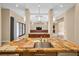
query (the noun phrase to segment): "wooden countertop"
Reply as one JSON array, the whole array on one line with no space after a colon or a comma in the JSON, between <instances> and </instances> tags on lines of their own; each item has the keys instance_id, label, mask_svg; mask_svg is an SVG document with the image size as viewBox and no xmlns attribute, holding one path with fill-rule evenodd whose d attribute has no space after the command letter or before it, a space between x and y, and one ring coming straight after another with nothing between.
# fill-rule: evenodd
<instances>
[{"instance_id":1,"label":"wooden countertop","mask_svg":"<svg viewBox=\"0 0 79 59\"><path fill-rule=\"evenodd\" d=\"M57 39L49 38L48 37L48 42L49 42L55 47L51 48L34 48L34 43L32 39L33 38L29 38L27 39L23 39L19 41L15 41L11 42L7 45L0 47L0 53L6 52L10 53L8 52L12 53L10 52L18 52L16 53L25 52L30 52L28 53L35 52L79 52L79 45L76 44L68 40ZM12 49L12 50L11 51L11 49Z\"/></svg>"}]
</instances>

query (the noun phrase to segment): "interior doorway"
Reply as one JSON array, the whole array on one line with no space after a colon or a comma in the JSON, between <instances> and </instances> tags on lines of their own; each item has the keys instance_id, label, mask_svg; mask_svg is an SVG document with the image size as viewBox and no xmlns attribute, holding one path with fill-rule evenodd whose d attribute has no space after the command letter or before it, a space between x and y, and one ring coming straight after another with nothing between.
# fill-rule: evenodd
<instances>
[{"instance_id":1,"label":"interior doorway","mask_svg":"<svg viewBox=\"0 0 79 59\"><path fill-rule=\"evenodd\" d=\"M13 41L14 39L14 17L10 17L10 41Z\"/></svg>"}]
</instances>

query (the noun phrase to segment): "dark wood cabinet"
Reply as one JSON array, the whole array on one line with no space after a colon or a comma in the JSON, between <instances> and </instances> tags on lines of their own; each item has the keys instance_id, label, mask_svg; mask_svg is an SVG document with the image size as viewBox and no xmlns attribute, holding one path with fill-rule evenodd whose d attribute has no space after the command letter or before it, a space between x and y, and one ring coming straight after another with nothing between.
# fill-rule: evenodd
<instances>
[{"instance_id":1,"label":"dark wood cabinet","mask_svg":"<svg viewBox=\"0 0 79 59\"><path fill-rule=\"evenodd\" d=\"M30 30L31 33L48 33L48 30Z\"/></svg>"},{"instance_id":2,"label":"dark wood cabinet","mask_svg":"<svg viewBox=\"0 0 79 59\"><path fill-rule=\"evenodd\" d=\"M40 37L45 38L49 38L50 36L50 34L29 34L29 37L32 38L42 38Z\"/></svg>"}]
</instances>

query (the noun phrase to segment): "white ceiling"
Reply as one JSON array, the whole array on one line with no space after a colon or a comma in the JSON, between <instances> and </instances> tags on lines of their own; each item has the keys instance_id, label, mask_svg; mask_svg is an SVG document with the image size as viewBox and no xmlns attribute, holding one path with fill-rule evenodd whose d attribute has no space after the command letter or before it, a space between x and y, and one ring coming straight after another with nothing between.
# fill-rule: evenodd
<instances>
[{"instance_id":1,"label":"white ceiling","mask_svg":"<svg viewBox=\"0 0 79 59\"><path fill-rule=\"evenodd\" d=\"M31 10L29 11L33 14L37 14L39 11L38 12L38 7L39 3L5 3L0 3L0 7L4 8L8 8L15 11L15 12L24 17L24 10L27 8ZM58 16L68 9L75 5L76 4L70 3L40 3L40 13L43 14L47 14L49 9L53 9L54 13L54 16L57 17ZM17 7L16 8L16 4L19 6ZM62 5L63 5L63 7L59 7Z\"/></svg>"}]
</instances>

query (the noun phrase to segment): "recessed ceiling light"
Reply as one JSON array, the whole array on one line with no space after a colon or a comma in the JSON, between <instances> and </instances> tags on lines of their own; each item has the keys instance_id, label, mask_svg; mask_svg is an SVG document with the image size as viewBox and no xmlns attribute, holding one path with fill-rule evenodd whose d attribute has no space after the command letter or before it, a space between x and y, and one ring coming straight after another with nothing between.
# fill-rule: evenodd
<instances>
[{"instance_id":1,"label":"recessed ceiling light","mask_svg":"<svg viewBox=\"0 0 79 59\"><path fill-rule=\"evenodd\" d=\"M17 7L20 5L16 4L16 8Z\"/></svg>"},{"instance_id":2,"label":"recessed ceiling light","mask_svg":"<svg viewBox=\"0 0 79 59\"><path fill-rule=\"evenodd\" d=\"M37 6L40 7L40 4Z\"/></svg>"},{"instance_id":3,"label":"recessed ceiling light","mask_svg":"<svg viewBox=\"0 0 79 59\"><path fill-rule=\"evenodd\" d=\"M55 18L54 16L53 19L54 23L56 19Z\"/></svg>"},{"instance_id":4,"label":"recessed ceiling light","mask_svg":"<svg viewBox=\"0 0 79 59\"><path fill-rule=\"evenodd\" d=\"M57 11L54 12L55 14L59 12Z\"/></svg>"},{"instance_id":5,"label":"recessed ceiling light","mask_svg":"<svg viewBox=\"0 0 79 59\"><path fill-rule=\"evenodd\" d=\"M64 5L60 5L61 8L65 6Z\"/></svg>"}]
</instances>

